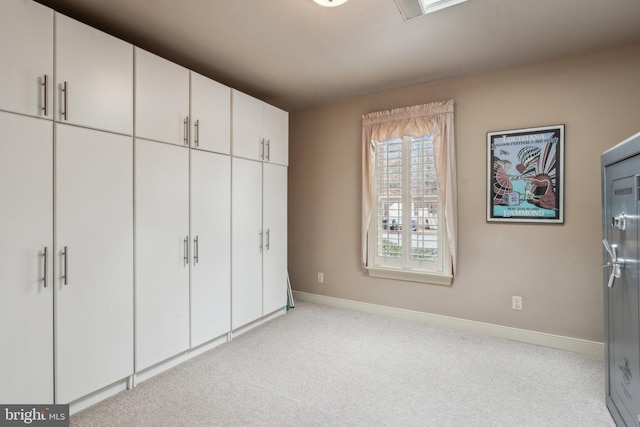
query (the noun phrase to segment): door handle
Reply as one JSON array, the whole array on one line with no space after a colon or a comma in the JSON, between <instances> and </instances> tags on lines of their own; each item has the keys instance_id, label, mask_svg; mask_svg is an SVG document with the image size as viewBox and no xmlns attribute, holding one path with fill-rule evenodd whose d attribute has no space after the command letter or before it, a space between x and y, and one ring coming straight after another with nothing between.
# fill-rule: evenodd
<instances>
[{"instance_id":1,"label":"door handle","mask_svg":"<svg viewBox=\"0 0 640 427\"><path fill-rule=\"evenodd\" d=\"M194 127L195 132L194 139L195 147L199 147L199 120L195 120Z\"/></svg>"},{"instance_id":2,"label":"door handle","mask_svg":"<svg viewBox=\"0 0 640 427\"><path fill-rule=\"evenodd\" d=\"M199 238L197 235L194 239L194 253L193 257L194 261L194 265L198 264L199 262Z\"/></svg>"},{"instance_id":3,"label":"door handle","mask_svg":"<svg viewBox=\"0 0 640 427\"><path fill-rule=\"evenodd\" d=\"M266 160L270 161L270 140L267 140L266 143Z\"/></svg>"},{"instance_id":4,"label":"door handle","mask_svg":"<svg viewBox=\"0 0 640 427\"><path fill-rule=\"evenodd\" d=\"M48 251L46 246L45 245L43 252L43 258L44 272L42 280L43 282L43 287L46 288L47 286L48 276L47 272L48 262Z\"/></svg>"},{"instance_id":5,"label":"door handle","mask_svg":"<svg viewBox=\"0 0 640 427\"><path fill-rule=\"evenodd\" d=\"M65 121L69 120L68 119L68 83L65 81L63 84L62 91L64 95L63 98L64 111L62 112L62 116Z\"/></svg>"},{"instance_id":6,"label":"door handle","mask_svg":"<svg viewBox=\"0 0 640 427\"><path fill-rule=\"evenodd\" d=\"M41 109L43 112L43 116L48 116L48 75L44 74L41 85L43 89L43 105Z\"/></svg>"},{"instance_id":7,"label":"door handle","mask_svg":"<svg viewBox=\"0 0 640 427\"><path fill-rule=\"evenodd\" d=\"M64 273L62 277L64 285L68 285L68 248L66 245L63 250L62 255L64 257L63 270Z\"/></svg>"},{"instance_id":8,"label":"door handle","mask_svg":"<svg viewBox=\"0 0 640 427\"><path fill-rule=\"evenodd\" d=\"M188 116L183 120L184 128L183 126L184 135L183 142L184 140L184 145L189 145L189 118Z\"/></svg>"},{"instance_id":9,"label":"door handle","mask_svg":"<svg viewBox=\"0 0 640 427\"><path fill-rule=\"evenodd\" d=\"M625 260L618 258L618 245L614 244L610 245L608 241L605 239L602 241L605 248L611 259L611 261L604 265L603 264L603 268L613 267L607 285L609 288L613 287L615 279L621 277L621 269L625 267Z\"/></svg>"},{"instance_id":10,"label":"door handle","mask_svg":"<svg viewBox=\"0 0 640 427\"><path fill-rule=\"evenodd\" d=\"M269 251L270 247L270 229L267 229L266 236L266 250Z\"/></svg>"},{"instance_id":11,"label":"door handle","mask_svg":"<svg viewBox=\"0 0 640 427\"><path fill-rule=\"evenodd\" d=\"M189 265L189 236L187 236L184 238L183 245L184 255L183 259L184 261L184 265L187 266Z\"/></svg>"}]
</instances>

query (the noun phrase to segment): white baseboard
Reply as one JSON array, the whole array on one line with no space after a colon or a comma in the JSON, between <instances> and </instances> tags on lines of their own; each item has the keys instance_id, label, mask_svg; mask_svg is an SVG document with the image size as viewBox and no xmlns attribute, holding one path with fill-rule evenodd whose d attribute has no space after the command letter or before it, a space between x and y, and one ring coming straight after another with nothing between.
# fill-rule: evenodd
<instances>
[{"instance_id":1,"label":"white baseboard","mask_svg":"<svg viewBox=\"0 0 640 427\"><path fill-rule=\"evenodd\" d=\"M115 395L129 388L129 378L125 378L117 382L74 401L69 403L69 415L72 415L85 409L99 402Z\"/></svg>"},{"instance_id":2,"label":"white baseboard","mask_svg":"<svg viewBox=\"0 0 640 427\"><path fill-rule=\"evenodd\" d=\"M270 321L279 316L286 314L286 307L282 307L273 312L266 315L249 323L236 328L231 331L231 339L235 338L265 323Z\"/></svg>"},{"instance_id":3,"label":"white baseboard","mask_svg":"<svg viewBox=\"0 0 640 427\"><path fill-rule=\"evenodd\" d=\"M421 322L433 325L474 332L486 335L554 348L602 357L604 356L604 343L527 330L480 322L445 316L385 306L332 297L297 291L293 291L296 300L310 302L358 311Z\"/></svg>"}]
</instances>

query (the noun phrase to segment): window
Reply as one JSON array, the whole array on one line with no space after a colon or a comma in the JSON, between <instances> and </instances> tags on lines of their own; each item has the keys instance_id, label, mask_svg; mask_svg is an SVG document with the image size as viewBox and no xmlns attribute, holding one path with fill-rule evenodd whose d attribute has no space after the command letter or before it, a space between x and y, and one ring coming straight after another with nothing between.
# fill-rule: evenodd
<instances>
[{"instance_id":1,"label":"window","mask_svg":"<svg viewBox=\"0 0 640 427\"><path fill-rule=\"evenodd\" d=\"M455 240L455 164L448 158L454 153L451 144L443 151L444 143L452 143L452 131L446 139L442 130L446 122L438 122L422 108L420 112L422 120L413 121L405 119L398 121L383 120L382 124L392 122L391 126L363 127L363 138L365 145L365 160L363 180L363 264L370 274L374 276L450 285L453 275ZM397 116L398 110L383 113ZM374 113L376 122L380 120L380 113ZM410 116L417 107L410 107ZM430 104L420 107L434 107Z\"/></svg>"}]
</instances>

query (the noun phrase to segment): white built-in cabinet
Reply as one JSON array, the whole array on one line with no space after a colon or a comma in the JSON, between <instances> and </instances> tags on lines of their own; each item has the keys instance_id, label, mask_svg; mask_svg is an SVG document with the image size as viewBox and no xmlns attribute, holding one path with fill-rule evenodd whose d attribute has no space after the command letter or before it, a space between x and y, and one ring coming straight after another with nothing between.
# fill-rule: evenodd
<instances>
[{"instance_id":1,"label":"white built-in cabinet","mask_svg":"<svg viewBox=\"0 0 640 427\"><path fill-rule=\"evenodd\" d=\"M230 328L230 197L231 161L228 156L136 139L136 277L136 370L140 371L229 332Z\"/></svg>"},{"instance_id":2,"label":"white built-in cabinet","mask_svg":"<svg viewBox=\"0 0 640 427\"><path fill-rule=\"evenodd\" d=\"M288 166L288 113L239 91L232 90L232 126L233 156L262 161Z\"/></svg>"},{"instance_id":3,"label":"white built-in cabinet","mask_svg":"<svg viewBox=\"0 0 640 427\"><path fill-rule=\"evenodd\" d=\"M95 400L107 390L122 389L180 355L195 354L232 337L231 332L286 307L288 113L58 13L31 0L1 0L0 7L0 191L0 403L72 403Z\"/></svg>"},{"instance_id":4,"label":"white built-in cabinet","mask_svg":"<svg viewBox=\"0 0 640 427\"><path fill-rule=\"evenodd\" d=\"M2 0L0 4L0 52L2 56L0 65L0 110L16 112L22 114L51 119L53 118L53 20L54 12L50 9L32 1L16 0Z\"/></svg>"},{"instance_id":5,"label":"white built-in cabinet","mask_svg":"<svg viewBox=\"0 0 640 427\"><path fill-rule=\"evenodd\" d=\"M287 218L286 200L287 180L287 169L283 166L269 164L245 159L233 158L232 177L232 328L237 329L286 305L287 277L286 256L287 234L286 230Z\"/></svg>"},{"instance_id":6,"label":"white built-in cabinet","mask_svg":"<svg viewBox=\"0 0 640 427\"><path fill-rule=\"evenodd\" d=\"M190 74L191 128L191 148L225 154L230 154L231 128L231 89L191 70Z\"/></svg>"},{"instance_id":7,"label":"white built-in cabinet","mask_svg":"<svg viewBox=\"0 0 640 427\"><path fill-rule=\"evenodd\" d=\"M266 233L263 254L263 314L266 315L283 307L287 301L287 282L288 278L287 265L287 167L278 165L263 163L263 229Z\"/></svg>"},{"instance_id":8,"label":"white built-in cabinet","mask_svg":"<svg viewBox=\"0 0 640 427\"><path fill-rule=\"evenodd\" d=\"M135 222L136 250L136 371L144 370L189 348L189 266L190 262L189 215L189 148L139 139L135 140L135 182L136 204Z\"/></svg>"},{"instance_id":9,"label":"white built-in cabinet","mask_svg":"<svg viewBox=\"0 0 640 427\"><path fill-rule=\"evenodd\" d=\"M70 402L133 374L133 141L130 137L61 124L55 124L55 183L56 207L54 261L57 273L55 279L56 401L62 403Z\"/></svg>"},{"instance_id":10,"label":"white built-in cabinet","mask_svg":"<svg viewBox=\"0 0 640 427\"><path fill-rule=\"evenodd\" d=\"M190 225L191 247L191 305L190 309L191 321L191 348L195 347L231 331L231 270L231 220L231 160L229 156L195 150L191 150L191 198L190 207L191 221Z\"/></svg>"},{"instance_id":11,"label":"white built-in cabinet","mask_svg":"<svg viewBox=\"0 0 640 427\"><path fill-rule=\"evenodd\" d=\"M0 397L3 402L23 403L30 402L54 403L63 403L67 403L133 374L133 200L132 177L133 151L131 137L60 124L10 113L0 113L0 149L2 164L0 171L0 283L0 309L5 327L0 329L0 369L3 378ZM54 241L54 212L55 216L55 248Z\"/></svg>"},{"instance_id":12,"label":"white built-in cabinet","mask_svg":"<svg viewBox=\"0 0 640 427\"><path fill-rule=\"evenodd\" d=\"M0 401L4 404L22 404L28 402L53 403L53 287L53 155L52 122L0 111L0 352Z\"/></svg>"},{"instance_id":13,"label":"white built-in cabinet","mask_svg":"<svg viewBox=\"0 0 640 427\"><path fill-rule=\"evenodd\" d=\"M197 149L225 154L230 154L230 107L231 89L219 83L158 56L135 47L136 76L136 118L135 133L136 137L179 145L188 146Z\"/></svg>"},{"instance_id":14,"label":"white built-in cabinet","mask_svg":"<svg viewBox=\"0 0 640 427\"><path fill-rule=\"evenodd\" d=\"M185 146L189 146L189 77L189 70L179 65L137 47L135 47L135 137Z\"/></svg>"},{"instance_id":15,"label":"white built-in cabinet","mask_svg":"<svg viewBox=\"0 0 640 427\"><path fill-rule=\"evenodd\" d=\"M121 40L60 14L56 13L56 34L55 38L56 66L57 120L65 123L130 135L133 131L133 46Z\"/></svg>"},{"instance_id":16,"label":"white built-in cabinet","mask_svg":"<svg viewBox=\"0 0 640 427\"><path fill-rule=\"evenodd\" d=\"M236 329L257 319L262 316L262 253L264 244L262 222L262 163L233 157L232 165L232 328Z\"/></svg>"}]
</instances>

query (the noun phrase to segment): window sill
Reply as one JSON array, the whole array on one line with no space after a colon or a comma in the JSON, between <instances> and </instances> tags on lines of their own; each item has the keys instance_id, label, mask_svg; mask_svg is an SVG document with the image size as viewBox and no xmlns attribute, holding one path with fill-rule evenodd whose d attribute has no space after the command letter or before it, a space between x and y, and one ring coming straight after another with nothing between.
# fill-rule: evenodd
<instances>
[{"instance_id":1,"label":"window sill","mask_svg":"<svg viewBox=\"0 0 640 427\"><path fill-rule=\"evenodd\" d=\"M452 285L453 276L449 274L433 272L428 272L413 270L405 270L389 268L373 267L365 267L369 275L373 277L401 280L448 286Z\"/></svg>"}]
</instances>

